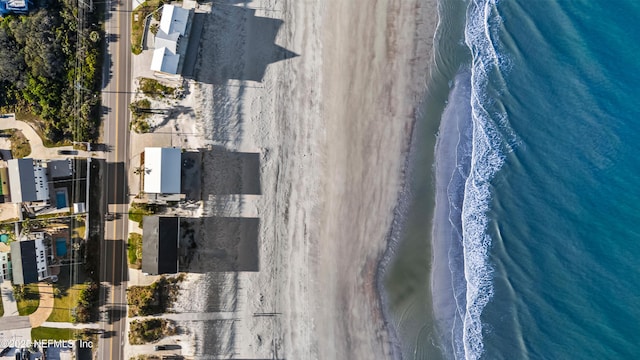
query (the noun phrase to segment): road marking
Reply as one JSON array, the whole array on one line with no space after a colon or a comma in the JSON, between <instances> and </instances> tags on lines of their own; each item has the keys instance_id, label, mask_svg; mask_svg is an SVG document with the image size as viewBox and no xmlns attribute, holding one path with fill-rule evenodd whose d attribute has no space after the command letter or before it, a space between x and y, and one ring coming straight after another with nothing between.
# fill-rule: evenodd
<instances>
[{"instance_id":1,"label":"road marking","mask_svg":"<svg viewBox=\"0 0 640 360\"><path fill-rule=\"evenodd\" d=\"M118 140L119 142L118 133L118 127L119 123L118 118L119 114L120 96L119 92L120 88L119 76L120 60L120 49L117 45L114 50L115 60L114 76L116 76L116 85L115 92L116 100L114 112L115 116L115 143L114 141L115 153L114 164L117 164L118 156ZM112 239L112 270L111 277L112 283L111 294L111 304L115 304L115 275L116 243L116 239ZM116 337L111 335L109 345L109 359L113 359L113 338ZM118 230L116 228L117 221L112 222L112 232L115 238ZM113 179L116 180L118 170L117 166L114 166L114 170ZM117 199L117 184L113 185L114 193L114 199ZM119 12L116 21L120 31L120 21L121 15ZM110 326L110 331L114 331L114 324L112 320ZM117 201L114 201L116 208L117 213ZM121 45L120 44L121 39L118 39L118 45Z\"/></svg>"}]
</instances>

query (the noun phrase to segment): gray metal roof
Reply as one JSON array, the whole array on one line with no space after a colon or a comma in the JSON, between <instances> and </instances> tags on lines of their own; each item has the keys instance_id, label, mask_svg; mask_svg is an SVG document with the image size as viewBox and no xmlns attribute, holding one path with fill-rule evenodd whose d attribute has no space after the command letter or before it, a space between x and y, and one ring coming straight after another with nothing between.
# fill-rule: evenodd
<instances>
[{"instance_id":1,"label":"gray metal roof","mask_svg":"<svg viewBox=\"0 0 640 360\"><path fill-rule=\"evenodd\" d=\"M33 283L38 281L37 260L36 256L35 241L15 241L10 244L13 273L13 284L19 285Z\"/></svg>"},{"instance_id":2,"label":"gray metal roof","mask_svg":"<svg viewBox=\"0 0 640 360\"><path fill-rule=\"evenodd\" d=\"M178 272L178 248L179 222L177 217L144 216L143 221L142 269L143 272L151 275L168 274L174 274Z\"/></svg>"},{"instance_id":3,"label":"gray metal roof","mask_svg":"<svg viewBox=\"0 0 640 360\"><path fill-rule=\"evenodd\" d=\"M7 161L7 165L9 174L9 183L11 199L14 203L20 202L37 201L37 196L36 192L34 168L33 159L27 158L21 159L11 159Z\"/></svg>"}]
</instances>

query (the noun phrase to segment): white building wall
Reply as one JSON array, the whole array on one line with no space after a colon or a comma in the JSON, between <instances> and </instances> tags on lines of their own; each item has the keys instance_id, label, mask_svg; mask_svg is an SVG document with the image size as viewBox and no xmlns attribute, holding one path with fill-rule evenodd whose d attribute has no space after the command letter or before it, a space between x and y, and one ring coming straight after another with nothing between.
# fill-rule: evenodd
<instances>
[{"instance_id":1,"label":"white building wall","mask_svg":"<svg viewBox=\"0 0 640 360\"><path fill-rule=\"evenodd\" d=\"M11 276L11 274L9 266L9 253L4 252L0 252L0 281L1 283L4 279L6 281L10 280Z\"/></svg>"},{"instance_id":2,"label":"white building wall","mask_svg":"<svg viewBox=\"0 0 640 360\"><path fill-rule=\"evenodd\" d=\"M35 244L37 263L38 277L40 281L48 276L47 262L46 257L47 257L46 250L44 243L42 239L36 239Z\"/></svg>"},{"instance_id":3,"label":"white building wall","mask_svg":"<svg viewBox=\"0 0 640 360\"><path fill-rule=\"evenodd\" d=\"M46 168L42 166L44 164L40 160L34 161L34 172L36 192L37 201L45 201L49 199L49 190L47 174Z\"/></svg>"}]
</instances>

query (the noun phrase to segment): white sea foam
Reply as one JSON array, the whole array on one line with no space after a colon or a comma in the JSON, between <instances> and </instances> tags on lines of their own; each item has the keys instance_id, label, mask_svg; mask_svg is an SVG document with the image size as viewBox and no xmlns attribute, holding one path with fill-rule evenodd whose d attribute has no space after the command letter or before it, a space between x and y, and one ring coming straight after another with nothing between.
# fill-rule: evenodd
<instances>
[{"instance_id":1,"label":"white sea foam","mask_svg":"<svg viewBox=\"0 0 640 360\"><path fill-rule=\"evenodd\" d=\"M487 233L488 219L487 214L491 201L490 182L504 163L505 159L505 151L510 151L517 142L513 133L508 124L507 115L501 106L496 106L496 99L488 95L489 79L502 79L502 73L508 64L508 60L501 52L495 40L497 28L501 20L496 8L497 0L476 0L469 4L465 34L465 42L472 52L471 83L472 146L470 171L465 183L464 198L462 209L462 229L464 265L464 274L466 282L466 306L463 319L462 338L465 359L477 359L482 356L484 349L481 316L483 310L493 296L492 269L487 258L492 239Z\"/></svg>"}]
</instances>

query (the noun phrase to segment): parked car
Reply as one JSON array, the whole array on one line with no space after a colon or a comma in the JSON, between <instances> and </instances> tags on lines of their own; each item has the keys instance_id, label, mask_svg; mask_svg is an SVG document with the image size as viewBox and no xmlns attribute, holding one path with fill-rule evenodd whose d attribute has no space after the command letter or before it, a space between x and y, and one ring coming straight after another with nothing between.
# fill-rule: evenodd
<instances>
[{"instance_id":1,"label":"parked car","mask_svg":"<svg viewBox=\"0 0 640 360\"><path fill-rule=\"evenodd\" d=\"M115 219L115 215L112 213L106 213L105 216L105 220L107 221L111 221Z\"/></svg>"},{"instance_id":2,"label":"parked car","mask_svg":"<svg viewBox=\"0 0 640 360\"><path fill-rule=\"evenodd\" d=\"M110 320L109 312L105 310L100 312L100 320L104 322L109 322Z\"/></svg>"},{"instance_id":3,"label":"parked car","mask_svg":"<svg viewBox=\"0 0 640 360\"><path fill-rule=\"evenodd\" d=\"M167 350L167 346L165 345L155 345L154 350L156 351Z\"/></svg>"},{"instance_id":4,"label":"parked car","mask_svg":"<svg viewBox=\"0 0 640 360\"><path fill-rule=\"evenodd\" d=\"M11 349L11 347L7 347L5 348L0 352L0 356L5 356Z\"/></svg>"},{"instance_id":5,"label":"parked car","mask_svg":"<svg viewBox=\"0 0 640 360\"><path fill-rule=\"evenodd\" d=\"M59 150L56 152L60 155L77 155L78 153L78 151L76 150Z\"/></svg>"}]
</instances>

